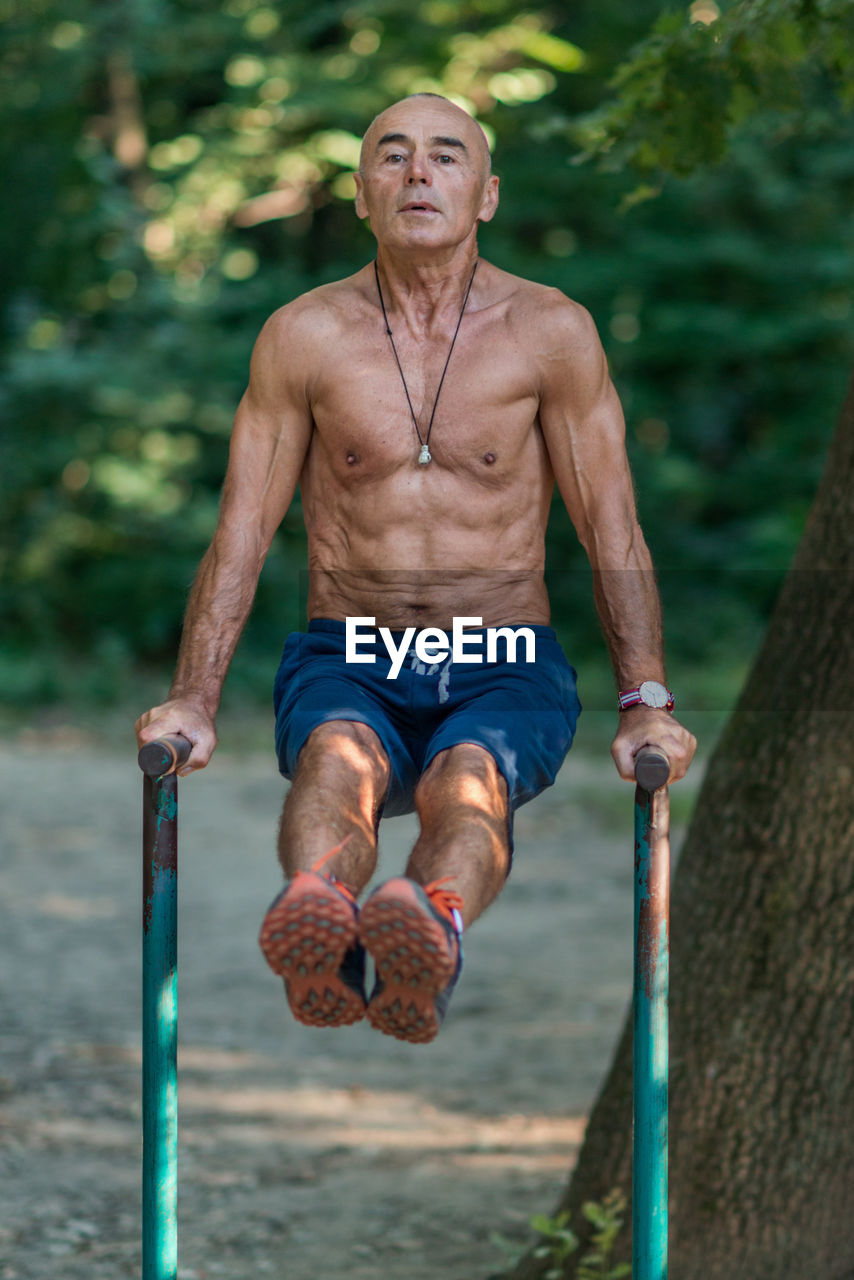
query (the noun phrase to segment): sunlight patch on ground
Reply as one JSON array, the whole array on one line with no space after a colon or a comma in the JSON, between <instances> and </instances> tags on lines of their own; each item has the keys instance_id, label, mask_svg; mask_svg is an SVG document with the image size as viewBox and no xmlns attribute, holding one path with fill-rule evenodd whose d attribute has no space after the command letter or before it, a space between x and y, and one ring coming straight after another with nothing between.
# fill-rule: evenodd
<instances>
[{"instance_id":1,"label":"sunlight patch on ground","mask_svg":"<svg viewBox=\"0 0 854 1280\"><path fill-rule=\"evenodd\" d=\"M214 1047L187 1045L178 1045L178 1072L185 1070L199 1072L217 1072L258 1070L275 1068L275 1061L266 1055L244 1051L232 1051ZM74 1059L97 1062L126 1063L133 1066L141 1067L142 1055L141 1046L91 1042L81 1042L61 1047L63 1053Z\"/></svg>"},{"instance_id":2,"label":"sunlight patch on ground","mask_svg":"<svg viewBox=\"0 0 854 1280\"><path fill-rule=\"evenodd\" d=\"M187 1084L178 1090L186 1143L198 1147L224 1141L241 1145L284 1144L306 1150L336 1148L382 1151L457 1152L457 1157L469 1161L474 1153L484 1157L479 1163L503 1163L503 1154L514 1153L513 1158L527 1154L540 1169L545 1156L560 1166L575 1154L584 1132L585 1116L524 1115L477 1116L467 1112L447 1110L422 1101L417 1094L386 1091L299 1088L227 1090ZM206 1119L213 1114L223 1121Z\"/></svg>"},{"instance_id":3,"label":"sunlight patch on ground","mask_svg":"<svg viewBox=\"0 0 854 1280\"><path fill-rule=\"evenodd\" d=\"M334 1153L344 1158L396 1158L406 1163L407 1154L424 1166L424 1156L479 1174L499 1173L510 1168L534 1173L566 1169L576 1156L583 1137L587 1117L516 1113L486 1116L443 1108L424 1101L418 1093L354 1088L220 1088L210 1084L179 1084L179 1143L182 1150L200 1152L238 1148L276 1149L313 1157ZM53 1113L9 1124L19 1142L39 1149L82 1146L117 1151L139 1142L139 1120L88 1119ZM236 1059L252 1063L252 1055L217 1052L226 1066L233 1067ZM98 1046L77 1046L78 1056L91 1058Z\"/></svg>"},{"instance_id":4,"label":"sunlight patch on ground","mask_svg":"<svg viewBox=\"0 0 854 1280\"><path fill-rule=\"evenodd\" d=\"M116 917L119 907L115 899L108 897L77 897L56 893L50 893L39 899L34 905L39 913L50 918L79 922Z\"/></svg>"}]
</instances>

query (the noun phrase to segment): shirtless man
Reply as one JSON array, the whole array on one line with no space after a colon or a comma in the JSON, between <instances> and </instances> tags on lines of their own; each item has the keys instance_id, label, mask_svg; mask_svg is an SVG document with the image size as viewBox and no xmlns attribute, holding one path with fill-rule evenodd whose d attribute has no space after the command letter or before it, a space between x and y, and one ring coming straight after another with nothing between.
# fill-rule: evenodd
<instances>
[{"instance_id":1,"label":"shirtless man","mask_svg":"<svg viewBox=\"0 0 854 1280\"><path fill-rule=\"evenodd\" d=\"M621 410L590 315L558 291L517 278L478 258L477 226L495 216L499 193L484 135L471 116L441 97L415 94L375 118L364 138L355 207L377 238L377 260L350 277L314 290L278 310L265 324L253 353L249 386L237 412L219 522L191 594L171 697L137 721L139 743L180 732L194 744L183 774L205 767L216 745L214 718L227 668L247 617L270 542L300 484L308 538L310 631L289 636L276 682L279 769L292 780L280 823L279 854L287 882L262 923L260 942L297 1018L313 1026L343 1025L365 1016L379 1030L416 1043L435 1037L462 961L461 934L501 891L511 863L513 810L552 782L572 739L578 710L573 673L554 638L544 580L544 533L555 482L594 570L594 590L621 697L613 757L621 777L631 781L638 750L655 743L671 760L671 781L685 774L697 744L672 715L663 662L659 603L648 552L636 519ZM385 882L359 907L356 900L375 870L379 816L408 809L418 812L421 831L403 875ZM527 628L537 646L534 663L507 647L485 663L478 626ZM463 630L468 662L448 652L454 619ZM348 642L348 618L365 634L388 628L375 644ZM377 965L371 994L365 986L365 950Z\"/></svg>"}]
</instances>

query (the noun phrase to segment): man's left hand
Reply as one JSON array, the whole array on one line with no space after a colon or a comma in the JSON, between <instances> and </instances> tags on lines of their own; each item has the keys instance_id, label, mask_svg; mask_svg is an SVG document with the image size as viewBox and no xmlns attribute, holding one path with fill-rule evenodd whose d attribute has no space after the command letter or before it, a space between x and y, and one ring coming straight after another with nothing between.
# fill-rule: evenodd
<instances>
[{"instance_id":1,"label":"man's left hand","mask_svg":"<svg viewBox=\"0 0 854 1280\"><path fill-rule=\"evenodd\" d=\"M635 758L642 749L647 747L660 749L667 757L670 763L669 783L684 777L696 750L696 738L666 711L642 706L637 706L620 713L619 728L611 747L611 753L620 776L628 781L635 781Z\"/></svg>"}]
</instances>

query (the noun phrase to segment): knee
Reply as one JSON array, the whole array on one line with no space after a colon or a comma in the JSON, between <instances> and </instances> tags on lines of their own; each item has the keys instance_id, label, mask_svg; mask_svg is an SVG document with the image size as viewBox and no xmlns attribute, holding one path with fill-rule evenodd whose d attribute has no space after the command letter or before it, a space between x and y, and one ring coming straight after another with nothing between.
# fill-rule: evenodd
<instances>
[{"instance_id":1,"label":"knee","mask_svg":"<svg viewBox=\"0 0 854 1280\"><path fill-rule=\"evenodd\" d=\"M480 867L495 892L509 873L512 847L509 800L506 781L490 752L473 744L460 744L436 756L422 776L416 789L415 802L424 839L429 846L456 850L468 865Z\"/></svg>"},{"instance_id":2,"label":"knee","mask_svg":"<svg viewBox=\"0 0 854 1280\"><path fill-rule=\"evenodd\" d=\"M507 786L493 756L483 748L473 744L462 743L441 752L435 756L417 784L414 802L419 813L454 803L465 805L502 818L507 814Z\"/></svg>"},{"instance_id":3,"label":"knee","mask_svg":"<svg viewBox=\"0 0 854 1280\"><path fill-rule=\"evenodd\" d=\"M296 773L309 770L314 778L346 775L374 783L378 789L387 787L390 773L388 758L377 734L366 724L348 721L330 721L317 726L309 735L300 752Z\"/></svg>"}]
</instances>

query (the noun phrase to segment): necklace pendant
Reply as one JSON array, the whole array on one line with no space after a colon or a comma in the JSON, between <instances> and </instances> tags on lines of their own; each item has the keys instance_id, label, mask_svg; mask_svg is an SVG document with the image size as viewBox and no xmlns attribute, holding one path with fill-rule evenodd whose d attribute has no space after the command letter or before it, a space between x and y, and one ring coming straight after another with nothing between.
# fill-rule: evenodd
<instances>
[{"instance_id":1,"label":"necklace pendant","mask_svg":"<svg viewBox=\"0 0 854 1280\"><path fill-rule=\"evenodd\" d=\"M429 451L427 443L426 442L422 444L418 460L418 465L425 466L431 462L431 455Z\"/></svg>"}]
</instances>

